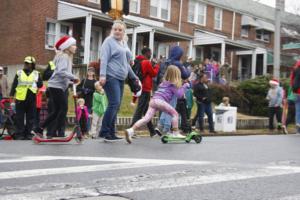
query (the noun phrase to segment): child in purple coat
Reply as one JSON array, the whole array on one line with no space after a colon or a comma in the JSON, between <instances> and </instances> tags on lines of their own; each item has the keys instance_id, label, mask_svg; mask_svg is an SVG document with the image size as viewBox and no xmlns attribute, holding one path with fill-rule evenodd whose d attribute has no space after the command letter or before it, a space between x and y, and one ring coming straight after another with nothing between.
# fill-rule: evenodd
<instances>
[{"instance_id":1,"label":"child in purple coat","mask_svg":"<svg viewBox=\"0 0 300 200\"><path fill-rule=\"evenodd\" d=\"M84 137L88 137L88 128L87 124L89 116L88 110L86 105L85 107L85 100L82 98L81 98L77 100L77 104L76 113L77 121L79 122L82 134Z\"/></svg>"},{"instance_id":2,"label":"child in purple coat","mask_svg":"<svg viewBox=\"0 0 300 200\"><path fill-rule=\"evenodd\" d=\"M165 112L172 116L172 134L178 137L186 137L179 133L178 126L178 114L174 108L169 104L175 94L179 98L183 96L186 90L190 86L189 83L185 83L182 87L181 80L181 73L179 69L175 65L170 65L167 69L164 77L164 81L159 85L158 89L153 96L149 104L148 110L146 114L142 119L138 121L130 128L125 130L126 141L131 144L132 140L131 138L134 134L134 131L146 124L152 119L157 111Z\"/></svg>"}]
</instances>

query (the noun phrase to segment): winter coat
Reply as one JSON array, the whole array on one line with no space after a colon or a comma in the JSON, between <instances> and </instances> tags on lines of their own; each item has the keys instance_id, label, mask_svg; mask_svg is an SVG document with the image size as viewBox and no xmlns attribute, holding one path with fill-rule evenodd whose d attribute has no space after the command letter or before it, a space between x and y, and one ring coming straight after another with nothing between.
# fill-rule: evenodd
<instances>
[{"instance_id":1,"label":"winter coat","mask_svg":"<svg viewBox=\"0 0 300 200\"><path fill-rule=\"evenodd\" d=\"M82 112L82 108L79 106L77 106L76 111L77 117L77 121L79 121L83 115L84 118L85 116L86 121L88 119L89 115L87 107L85 105L83 109L84 109L84 112Z\"/></svg>"},{"instance_id":2,"label":"winter coat","mask_svg":"<svg viewBox=\"0 0 300 200\"><path fill-rule=\"evenodd\" d=\"M159 67L160 68L158 64L153 67L151 61L147 59L147 58L142 55L140 55L136 57L136 59L141 61L141 71L143 76L142 83L142 91L146 92L150 92L152 91L153 83L153 78L156 77L159 71Z\"/></svg>"}]
</instances>

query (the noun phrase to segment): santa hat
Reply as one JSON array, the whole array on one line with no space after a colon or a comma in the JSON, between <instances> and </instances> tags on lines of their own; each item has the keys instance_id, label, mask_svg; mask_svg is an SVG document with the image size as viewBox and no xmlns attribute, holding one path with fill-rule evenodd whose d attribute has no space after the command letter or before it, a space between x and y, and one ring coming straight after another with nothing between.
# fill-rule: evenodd
<instances>
[{"instance_id":1,"label":"santa hat","mask_svg":"<svg viewBox=\"0 0 300 200\"><path fill-rule=\"evenodd\" d=\"M277 79L274 79L270 80L269 84L275 85L278 86L279 85L279 81Z\"/></svg>"},{"instance_id":2,"label":"santa hat","mask_svg":"<svg viewBox=\"0 0 300 200\"><path fill-rule=\"evenodd\" d=\"M68 48L73 45L76 45L76 40L72 37L68 36L64 36L58 40L55 45L55 47L57 50L61 50L62 51Z\"/></svg>"}]
</instances>

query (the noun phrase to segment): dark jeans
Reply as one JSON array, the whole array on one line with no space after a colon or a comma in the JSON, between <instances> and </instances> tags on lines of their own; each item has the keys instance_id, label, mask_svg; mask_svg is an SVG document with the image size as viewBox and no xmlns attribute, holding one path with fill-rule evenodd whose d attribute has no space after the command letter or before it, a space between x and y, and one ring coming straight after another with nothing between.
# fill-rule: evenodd
<instances>
[{"instance_id":1,"label":"dark jeans","mask_svg":"<svg viewBox=\"0 0 300 200\"><path fill-rule=\"evenodd\" d=\"M107 76L106 81L106 83L103 88L104 88L106 95L108 99L108 106L104 115L102 125L100 132L100 137L115 137L116 130L115 125L117 118L117 114L119 110L121 103L122 98L124 89L124 81L113 78L114 77Z\"/></svg>"},{"instance_id":2,"label":"dark jeans","mask_svg":"<svg viewBox=\"0 0 300 200\"><path fill-rule=\"evenodd\" d=\"M272 130L274 129L274 123L273 125L274 118L274 114L276 117L278 125L279 124L281 124L282 112L281 108L279 107L269 107L269 129Z\"/></svg>"},{"instance_id":3,"label":"dark jeans","mask_svg":"<svg viewBox=\"0 0 300 200\"><path fill-rule=\"evenodd\" d=\"M36 106L36 96L28 91L28 93L26 99L23 101L16 100L16 113L15 117L16 129L16 137L26 137L31 135L31 132L34 125L35 120ZM26 125L24 124L25 122L25 116L26 118Z\"/></svg>"},{"instance_id":4,"label":"dark jeans","mask_svg":"<svg viewBox=\"0 0 300 200\"><path fill-rule=\"evenodd\" d=\"M143 115L145 115L148 109L150 100L151 94L150 92L142 92L141 96L139 98L137 107L134 114L131 126L133 126L137 121L141 119ZM155 130L153 125L151 121L147 123L147 125L148 129L151 134L149 135L153 135L155 134Z\"/></svg>"},{"instance_id":5,"label":"dark jeans","mask_svg":"<svg viewBox=\"0 0 300 200\"><path fill-rule=\"evenodd\" d=\"M47 136L64 137L65 137L65 125L62 127L58 127L58 129L56 130L52 129L49 125L47 128ZM53 98L49 97L51 96L49 91L47 91L48 97L48 102L47 106L48 110L48 115L53 111L54 107L53 102ZM68 90L66 90L65 95L66 101L68 101L68 97L69 93ZM68 103L67 105L67 111L68 109Z\"/></svg>"},{"instance_id":6,"label":"dark jeans","mask_svg":"<svg viewBox=\"0 0 300 200\"><path fill-rule=\"evenodd\" d=\"M211 103L203 103L197 102L198 110L198 119L200 130L203 131L204 129L204 114L206 114L208 118L209 127L209 131L214 131L213 116L212 108Z\"/></svg>"},{"instance_id":7,"label":"dark jeans","mask_svg":"<svg viewBox=\"0 0 300 200\"><path fill-rule=\"evenodd\" d=\"M286 128L289 124L294 123L295 123L295 103L294 101L290 101L289 99L288 104L288 114L286 122Z\"/></svg>"},{"instance_id":8,"label":"dark jeans","mask_svg":"<svg viewBox=\"0 0 300 200\"><path fill-rule=\"evenodd\" d=\"M55 136L57 131L57 130L61 130L65 125L66 118L68 107L68 100L66 97L66 92L61 89L53 88L49 88L51 103L52 108L47 118L42 126L42 128L48 128L48 135L51 136Z\"/></svg>"},{"instance_id":9,"label":"dark jeans","mask_svg":"<svg viewBox=\"0 0 300 200\"><path fill-rule=\"evenodd\" d=\"M188 119L188 115L187 104L186 99L179 99L177 100L176 109L180 117L181 121L180 125L180 129L185 133L190 133L191 131L191 127Z\"/></svg>"}]
</instances>

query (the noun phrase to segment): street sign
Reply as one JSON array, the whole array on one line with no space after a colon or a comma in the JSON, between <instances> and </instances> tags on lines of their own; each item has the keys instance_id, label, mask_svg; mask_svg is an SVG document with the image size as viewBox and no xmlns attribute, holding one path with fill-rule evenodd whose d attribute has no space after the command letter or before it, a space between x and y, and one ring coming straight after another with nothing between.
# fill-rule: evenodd
<instances>
[{"instance_id":1,"label":"street sign","mask_svg":"<svg viewBox=\"0 0 300 200\"><path fill-rule=\"evenodd\" d=\"M283 50L298 49L300 49L300 43L287 43L289 44L284 44L283 46Z\"/></svg>"}]
</instances>

